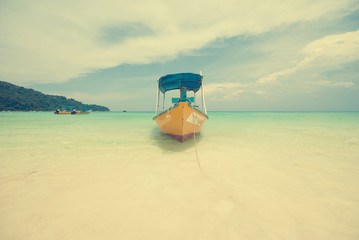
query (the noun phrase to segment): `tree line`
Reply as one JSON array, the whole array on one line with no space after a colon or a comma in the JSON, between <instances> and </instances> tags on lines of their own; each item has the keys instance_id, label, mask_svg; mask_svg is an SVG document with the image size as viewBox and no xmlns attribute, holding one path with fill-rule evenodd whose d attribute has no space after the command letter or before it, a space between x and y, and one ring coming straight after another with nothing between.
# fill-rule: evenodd
<instances>
[{"instance_id":1,"label":"tree line","mask_svg":"<svg viewBox=\"0 0 359 240\"><path fill-rule=\"evenodd\" d=\"M54 111L57 109L62 108L66 106L75 106L79 108L85 108L92 109L92 111L110 111L107 107L96 105L83 104L83 103L74 99L63 97L65 96L47 95L35 90L14 85L4 81L0 81L0 111Z\"/></svg>"}]
</instances>

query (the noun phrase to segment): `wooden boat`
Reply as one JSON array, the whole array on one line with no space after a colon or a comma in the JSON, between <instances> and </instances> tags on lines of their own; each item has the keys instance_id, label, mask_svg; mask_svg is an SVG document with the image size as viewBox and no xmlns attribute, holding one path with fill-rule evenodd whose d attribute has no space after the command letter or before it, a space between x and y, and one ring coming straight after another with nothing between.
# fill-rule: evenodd
<instances>
[{"instance_id":1,"label":"wooden boat","mask_svg":"<svg viewBox=\"0 0 359 240\"><path fill-rule=\"evenodd\" d=\"M75 110L70 113L72 114L88 114L93 111L91 110L83 110L75 111Z\"/></svg>"},{"instance_id":2,"label":"wooden boat","mask_svg":"<svg viewBox=\"0 0 359 240\"><path fill-rule=\"evenodd\" d=\"M54 114L71 114L71 112L61 111L55 111Z\"/></svg>"},{"instance_id":3,"label":"wooden boat","mask_svg":"<svg viewBox=\"0 0 359 240\"><path fill-rule=\"evenodd\" d=\"M58 109L53 113L56 114L71 114L71 111L67 109L63 110Z\"/></svg>"},{"instance_id":4,"label":"wooden boat","mask_svg":"<svg viewBox=\"0 0 359 240\"><path fill-rule=\"evenodd\" d=\"M200 133L204 123L208 118L204 100L203 82L203 78L202 74L186 73L179 73L177 74L172 74L161 77L158 81L156 110L156 114L154 118L161 132L169 135L180 142L183 142L190 138L193 134ZM174 90L179 90L179 98L172 98L172 106L158 114L160 98L160 94L163 93L163 107L165 104L165 95L167 91L171 91ZM195 102L196 94L201 88L202 96L202 112ZM188 97L187 95L192 90L194 97Z\"/></svg>"},{"instance_id":5,"label":"wooden boat","mask_svg":"<svg viewBox=\"0 0 359 240\"><path fill-rule=\"evenodd\" d=\"M88 114L93 111L89 109L80 110L77 110L73 109L72 111L68 109L74 108L74 106L64 106L65 110L62 110L58 109L53 113L56 114Z\"/></svg>"}]
</instances>

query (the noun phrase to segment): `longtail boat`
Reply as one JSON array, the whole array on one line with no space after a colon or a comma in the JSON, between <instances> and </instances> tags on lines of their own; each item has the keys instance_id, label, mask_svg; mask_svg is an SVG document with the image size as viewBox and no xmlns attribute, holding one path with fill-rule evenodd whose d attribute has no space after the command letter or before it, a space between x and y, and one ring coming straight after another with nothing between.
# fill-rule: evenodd
<instances>
[{"instance_id":1,"label":"longtail boat","mask_svg":"<svg viewBox=\"0 0 359 240\"><path fill-rule=\"evenodd\" d=\"M182 143L195 134L200 132L204 123L208 118L204 99L203 78L202 74L188 73L179 73L175 74L163 75L158 81L156 107L156 113L154 118L161 132L167 134ZM171 91L174 90L179 90L179 98L172 98L172 106L165 110L164 111L165 101L165 96L167 91ZM201 111L196 103L196 93L201 89L202 101L202 109ZM161 92L163 95L163 111L158 114ZM189 97L187 96L189 92L193 92L193 97Z\"/></svg>"},{"instance_id":2,"label":"longtail boat","mask_svg":"<svg viewBox=\"0 0 359 240\"><path fill-rule=\"evenodd\" d=\"M73 114L71 115L78 114L88 114L93 111L91 109L87 109L75 110L76 106L66 106L62 108L64 109L62 110L58 109L53 113L56 114ZM79 107L82 108L84 107ZM74 110L69 110L72 109Z\"/></svg>"},{"instance_id":3,"label":"longtail boat","mask_svg":"<svg viewBox=\"0 0 359 240\"><path fill-rule=\"evenodd\" d=\"M69 111L62 111L58 109L58 110L55 111L54 114L71 114L71 112Z\"/></svg>"},{"instance_id":4,"label":"longtail boat","mask_svg":"<svg viewBox=\"0 0 359 240\"><path fill-rule=\"evenodd\" d=\"M88 114L92 112L92 110L76 110L78 111L75 110L70 113L72 114Z\"/></svg>"}]
</instances>

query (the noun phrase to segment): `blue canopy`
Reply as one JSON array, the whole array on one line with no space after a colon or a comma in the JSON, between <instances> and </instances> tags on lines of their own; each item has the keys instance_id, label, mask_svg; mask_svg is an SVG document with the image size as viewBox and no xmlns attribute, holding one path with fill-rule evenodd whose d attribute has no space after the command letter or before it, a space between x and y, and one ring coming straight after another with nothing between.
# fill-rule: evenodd
<instances>
[{"instance_id":1,"label":"blue canopy","mask_svg":"<svg viewBox=\"0 0 359 240\"><path fill-rule=\"evenodd\" d=\"M159 88L162 93L164 93L167 91L183 88L186 88L187 90L197 92L200 88L202 84L202 78L204 77L199 74L189 73L179 73L175 74L171 74L164 76L159 79Z\"/></svg>"}]
</instances>

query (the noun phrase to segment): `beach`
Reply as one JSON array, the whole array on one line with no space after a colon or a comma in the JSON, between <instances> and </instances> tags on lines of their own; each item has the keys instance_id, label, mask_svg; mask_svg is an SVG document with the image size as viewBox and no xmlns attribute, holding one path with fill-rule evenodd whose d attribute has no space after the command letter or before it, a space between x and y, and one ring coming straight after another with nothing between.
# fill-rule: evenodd
<instances>
[{"instance_id":1,"label":"beach","mask_svg":"<svg viewBox=\"0 0 359 240\"><path fill-rule=\"evenodd\" d=\"M47 112L32 113L2 112L0 119L0 240L47 239L241 239L359 239L359 116L359 112L209 112L209 119L198 136L182 144L160 133L154 121L152 112L96 112L86 115L70 115L62 116ZM196 159L195 144L200 162Z\"/></svg>"}]
</instances>

